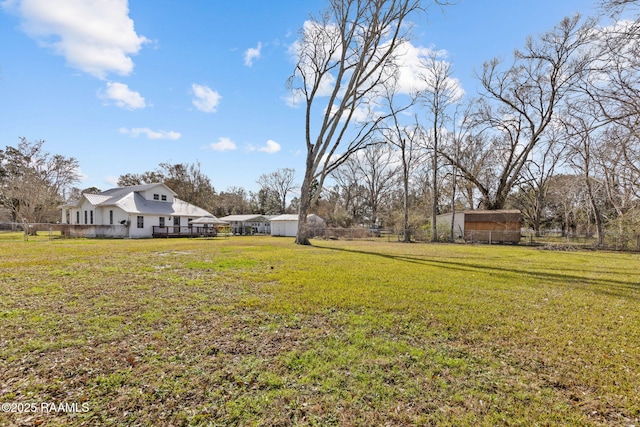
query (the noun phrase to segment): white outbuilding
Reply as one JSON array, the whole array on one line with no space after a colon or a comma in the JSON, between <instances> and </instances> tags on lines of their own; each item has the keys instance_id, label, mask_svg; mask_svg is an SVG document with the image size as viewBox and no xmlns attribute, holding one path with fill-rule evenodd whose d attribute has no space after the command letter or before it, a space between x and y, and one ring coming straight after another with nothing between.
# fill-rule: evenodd
<instances>
[{"instance_id":1,"label":"white outbuilding","mask_svg":"<svg viewBox=\"0 0 640 427\"><path fill-rule=\"evenodd\" d=\"M270 222L271 226L271 236L286 236L295 237L297 233L298 223L298 214L284 214L271 218ZM315 236L322 233L325 225L325 221L317 215L313 214L309 214L307 217L307 224L310 236Z\"/></svg>"},{"instance_id":2,"label":"white outbuilding","mask_svg":"<svg viewBox=\"0 0 640 427\"><path fill-rule=\"evenodd\" d=\"M236 235L243 235L266 234L270 234L270 225L269 220L272 216L256 214L246 214L242 215L230 215L220 218L220 219L229 223L231 232Z\"/></svg>"}]
</instances>

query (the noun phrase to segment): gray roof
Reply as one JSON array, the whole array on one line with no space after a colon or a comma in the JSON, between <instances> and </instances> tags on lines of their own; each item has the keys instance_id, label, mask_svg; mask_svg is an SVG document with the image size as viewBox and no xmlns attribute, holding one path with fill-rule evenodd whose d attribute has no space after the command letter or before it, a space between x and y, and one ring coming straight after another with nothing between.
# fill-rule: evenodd
<instances>
[{"instance_id":1,"label":"gray roof","mask_svg":"<svg viewBox=\"0 0 640 427\"><path fill-rule=\"evenodd\" d=\"M247 215L230 215L223 217L219 218L223 220L231 222L232 221L237 222L260 221L267 221L267 219L264 215L256 214L249 214Z\"/></svg>"},{"instance_id":2,"label":"gray roof","mask_svg":"<svg viewBox=\"0 0 640 427\"><path fill-rule=\"evenodd\" d=\"M191 224L205 224L224 225L228 225L228 222L220 219L212 215L208 215L195 219L191 221Z\"/></svg>"},{"instance_id":3,"label":"gray roof","mask_svg":"<svg viewBox=\"0 0 640 427\"><path fill-rule=\"evenodd\" d=\"M158 201L144 199L138 192L131 192L115 200L113 198L102 204L110 205L112 204L120 208L129 213L149 214L199 217L211 215L208 211L174 197L173 203Z\"/></svg>"},{"instance_id":4,"label":"gray roof","mask_svg":"<svg viewBox=\"0 0 640 427\"><path fill-rule=\"evenodd\" d=\"M98 195L103 195L113 197L120 197L127 194L131 192L140 192L149 190L158 186L161 186L168 190L175 196L178 195L163 183L150 183L152 184L133 185L135 186L118 187L103 191Z\"/></svg>"},{"instance_id":5,"label":"gray roof","mask_svg":"<svg viewBox=\"0 0 640 427\"><path fill-rule=\"evenodd\" d=\"M155 184L150 184L115 188L104 191L98 194L92 194L84 193L83 195L89 203L95 206L115 206L130 214L146 214L155 215L201 217L206 216L211 216L210 212L175 197L172 203L165 201L147 200L139 193L148 190L157 186L163 186L175 196L176 193L165 185L160 183ZM69 206L78 206L79 201L74 204L69 204Z\"/></svg>"}]
</instances>

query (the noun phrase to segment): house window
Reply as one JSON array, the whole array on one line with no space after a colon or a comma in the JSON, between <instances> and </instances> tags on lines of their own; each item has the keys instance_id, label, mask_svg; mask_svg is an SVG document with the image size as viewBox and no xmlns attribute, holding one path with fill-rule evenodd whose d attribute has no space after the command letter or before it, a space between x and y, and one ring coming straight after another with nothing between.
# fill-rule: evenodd
<instances>
[{"instance_id":1,"label":"house window","mask_svg":"<svg viewBox=\"0 0 640 427\"><path fill-rule=\"evenodd\" d=\"M162 195L161 198L162 201L167 201L167 197L166 195Z\"/></svg>"},{"instance_id":2,"label":"house window","mask_svg":"<svg viewBox=\"0 0 640 427\"><path fill-rule=\"evenodd\" d=\"M153 197L154 200L159 200L159 194L154 194Z\"/></svg>"},{"instance_id":3,"label":"house window","mask_svg":"<svg viewBox=\"0 0 640 427\"><path fill-rule=\"evenodd\" d=\"M159 226L161 227L165 227L165 219L164 217L160 217L159 220Z\"/></svg>"},{"instance_id":4,"label":"house window","mask_svg":"<svg viewBox=\"0 0 640 427\"><path fill-rule=\"evenodd\" d=\"M94 211L90 211L90 224L93 224L94 222Z\"/></svg>"},{"instance_id":5,"label":"house window","mask_svg":"<svg viewBox=\"0 0 640 427\"><path fill-rule=\"evenodd\" d=\"M113 225L114 221L113 210L110 210L109 213L109 224L112 225Z\"/></svg>"},{"instance_id":6,"label":"house window","mask_svg":"<svg viewBox=\"0 0 640 427\"><path fill-rule=\"evenodd\" d=\"M144 217L142 216L137 216L137 228L144 228Z\"/></svg>"},{"instance_id":7,"label":"house window","mask_svg":"<svg viewBox=\"0 0 640 427\"><path fill-rule=\"evenodd\" d=\"M176 216L174 216L173 223L174 226L180 226L180 217Z\"/></svg>"},{"instance_id":8,"label":"house window","mask_svg":"<svg viewBox=\"0 0 640 427\"><path fill-rule=\"evenodd\" d=\"M88 224L88 213L85 209L84 214L84 223L85 225Z\"/></svg>"},{"instance_id":9,"label":"house window","mask_svg":"<svg viewBox=\"0 0 640 427\"><path fill-rule=\"evenodd\" d=\"M76 224L80 224L80 211L77 211L76 214Z\"/></svg>"}]
</instances>

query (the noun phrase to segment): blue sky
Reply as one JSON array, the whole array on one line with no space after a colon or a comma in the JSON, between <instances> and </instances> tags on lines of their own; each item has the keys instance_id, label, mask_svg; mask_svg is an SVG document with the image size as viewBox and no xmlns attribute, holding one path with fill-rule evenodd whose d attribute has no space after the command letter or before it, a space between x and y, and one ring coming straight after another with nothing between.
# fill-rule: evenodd
<instances>
[{"instance_id":1,"label":"blue sky","mask_svg":"<svg viewBox=\"0 0 640 427\"><path fill-rule=\"evenodd\" d=\"M325 8L324 0L235 1L203 0L180 1L172 0L0 0L0 147L17 144L19 135L31 140L45 139L45 150L79 159L83 179L79 187L97 186L103 190L114 186L118 175L153 170L161 163L198 162L218 192L236 185L252 191L257 190L256 178L279 168L291 167L302 177L304 165L304 132L303 109L287 106L287 81L295 66L289 49L308 16ZM468 95L475 94L477 84L473 77L485 61L497 56L508 60L514 49L522 46L526 37L549 30L561 19L576 12L595 15L595 0L459 0L457 6L431 9L428 18L415 23L413 45L446 51L455 75Z\"/></svg>"}]
</instances>

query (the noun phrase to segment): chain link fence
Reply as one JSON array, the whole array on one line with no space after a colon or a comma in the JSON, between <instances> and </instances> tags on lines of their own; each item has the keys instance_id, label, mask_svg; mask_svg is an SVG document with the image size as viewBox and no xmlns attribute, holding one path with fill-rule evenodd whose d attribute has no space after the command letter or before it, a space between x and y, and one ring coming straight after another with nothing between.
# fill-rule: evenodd
<instances>
[{"instance_id":1,"label":"chain link fence","mask_svg":"<svg viewBox=\"0 0 640 427\"><path fill-rule=\"evenodd\" d=\"M45 223L17 223L0 223L0 232L23 232L26 240L30 236L49 237L49 239L60 238L106 237L123 238L127 236L127 227L124 225L78 225Z\"/></svg>"},{"instance_id":2,"label":"chain link fence","mask_svg":"<svg viewBox=\"0 0 640 427\"><path fill-rule=\"evenodd\" d=\"M565 250L580 249L594 249L620 251L629 251L640 252L640 233L632 232L623 233L621 232L605 232L600 240L597 234L592 233L586 234L571 234L562 235L562 233L550 231L537 233L530 231L523 231L520 245L539 246L551 249Z\"/></svg>"},{"instance_id":3,"label":"chain link fence","mask_svg":"<svg viewBox=\"0 0 640 427\"><path fill-rule=\"evenodd\" d=\"M458 236L453 243L479 244L517 244L525 246L533 246L551 250L604 250L640 252L640 233L634 232L605 232L601 240L595 233L585 234L564 234L554 231L545 231L537 233L529 230L523 230L519 240L513 236L513 232L509 232L509 236L505 236L503 231L475 233L465 233L465 237ZM39 223L0 223L0 232L23 232L26 239L30 236L38 236L50 239L76 237L103 237L100 226ZM338 240L404 241L405 234L404 230L390 228L386 229L376 228L356 227L352 228L322 228L314 229L310 237L321 239ZM411 242L431 242L431 230L420 228L408 231ZM451 242L448 233L438 233L438 242ZM113 230L109 230L108 236L114 236Z\"/></svg>"},{"instance_id":4,"label":"chain link fence","mask_svg":"<svg viewBox=\"0 0 640 427\"><path fill-rule=\"evenodd\" d=\"M596 234L572 234L564 235L554 231L542 232L537 234L532 231L523 230L519 233L510 231L482 231L465 233L464 238L457 236L452 243L469 244L516 244L524 246L534 246L552 250L607 250L640 252L640 233L634 232L621 233L617 232L605 232L601 241ZM401 229L371 229L360 227L353 228L325 228L323 233L315 234L316 238L336 240L369 240L404 241L405 232ZM432 242L430 229L422 228L408 231L411 242ZM451 242L449 233L439 232L437 242Z\"/></svg>"}]
</instances>

